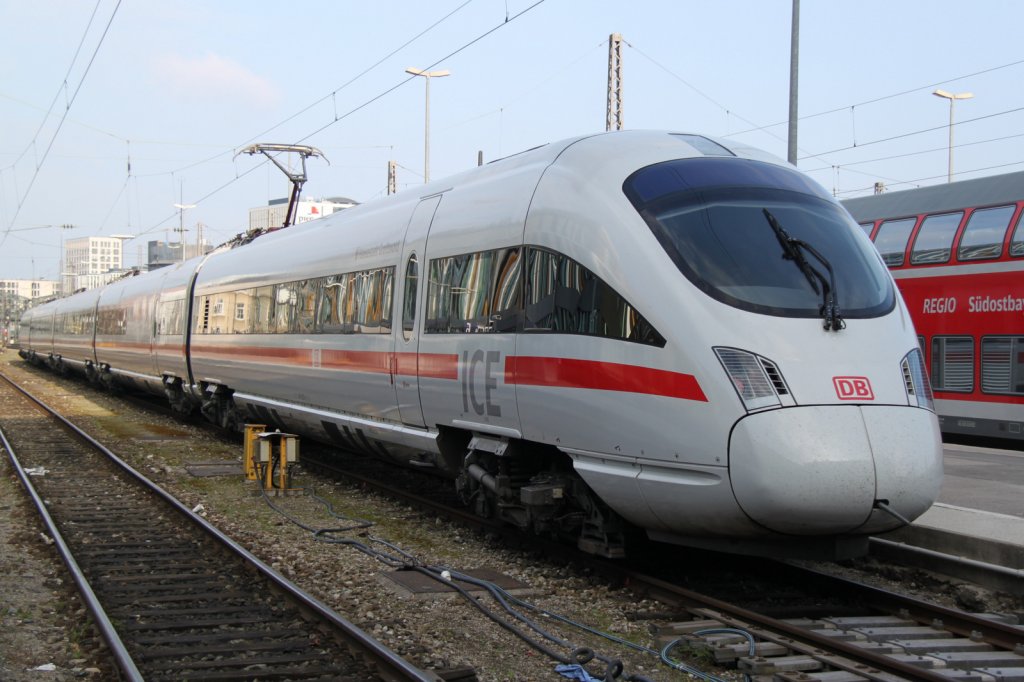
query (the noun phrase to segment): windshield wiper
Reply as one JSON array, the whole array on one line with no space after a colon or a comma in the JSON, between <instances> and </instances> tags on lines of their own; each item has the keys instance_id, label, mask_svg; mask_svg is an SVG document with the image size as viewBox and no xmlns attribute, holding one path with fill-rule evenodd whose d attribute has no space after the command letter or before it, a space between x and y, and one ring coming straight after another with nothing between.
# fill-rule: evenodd
<instances>
[{"instance_id":1,"label":"windshield wiper","mask_svg":"<svg viewBox=\"0 0 1024 682\"><path fill-rule=\"evenodd\" d=\"M805 276L816 294L823 293L823 303L819 308L819 313L822 317L825 331L838 331L845 328L846 324L840 314L834 271L828 260L815 249L805 242L791 237L771 212L763 207L763 213L776 236L783 250L783 259L793 261ZM804 251L810 254L824 266L828 273L828 279L816 268L809 263L804 255Z\"/></svg>"}]
</instances>

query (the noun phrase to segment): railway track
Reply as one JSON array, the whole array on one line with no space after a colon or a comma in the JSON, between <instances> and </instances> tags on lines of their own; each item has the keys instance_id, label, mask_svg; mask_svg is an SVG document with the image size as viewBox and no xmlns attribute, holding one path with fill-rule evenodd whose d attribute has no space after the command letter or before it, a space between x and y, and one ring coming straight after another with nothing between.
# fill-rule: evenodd
<instances>
[{"instance_id":1,"label":"railway track","mask_svg":"<svg viewBox=\"0 0 1024 682\"><path fill-rule=\"evenodd\" d=\"M251 680L255 679L440 680L436 675L419 670L331 610L300 590L139 474L97 442L5 378L0 383L0 437L13 466L37 508L122 676L131 680Z\"/></svg>"},{"instance_id":2,"label":"railway track","mask_svg":"<svg viewBox=\"0 0 1024 682\"><path fill-rule=\"evenodd\" d=\"M775 584L766 583L758 589L778 595L791 594L814 584L817 593L834 595L836 603L855 606L813 606L801 612L802 605L765 611L729 594L714 597L680 587L677 581L652 566L631 570L619 562L596 561L562 545L544 544L539 552L557 560L584 564L613 582L628 584L639 595L657 599L671 616L644 617L661 647L670 647L670 655L738 669L757 678L799 682L921 679L932 680L966 679L998 682L1019 679L1024 665L1024 629L821 574L809 573L798 567L780 566L758 570L788 574ZM511 535L519 545L538 547L533 539L437 502L441 494L417 495L396 482L392 467L381 481L372 471L355 476L325 456L317 461L318 446L311 444L304 450L304 467L339 474L422 510L480 528L484 533ZM671 563L661 547L662 563ZM424 486L413 484L409 489L422 491ZM733 632L694 633L726 629ZM753 651L747 634L755 640Z\"/></svg>"},{"instance_id":3,"label":"railway track","mask_svg":"<svg viewBox=\"0 0 1024 682\"><path fill-rule=\"evenodd\" d=\"M628 584L638 595L660 601L676 617L651 621L650 626L660 645L721 666L732 666L751 676L783 682L856 682L878 680L971 680L1005 682L1024 680L1024 627L985 615L971 614L799 566L770 562L763 569L775 577L760 588L786 595L808 590L828 595L835 615L823 613L821 604L794 605L784 609L786 616L775 616L726 597L720 598L683 588L656 568L633 570L623 563L595 559L562 545L543 543L543 555L579 563L617 583ZM510 534L523 544L541 542L481 519L464 510L453 509L388 482L376 481L373 476L352 473L306 452L306 465L344 476L421 509L491 533ZM664 547L657 554L665 561Z\"/></svg>"}]
</instances>

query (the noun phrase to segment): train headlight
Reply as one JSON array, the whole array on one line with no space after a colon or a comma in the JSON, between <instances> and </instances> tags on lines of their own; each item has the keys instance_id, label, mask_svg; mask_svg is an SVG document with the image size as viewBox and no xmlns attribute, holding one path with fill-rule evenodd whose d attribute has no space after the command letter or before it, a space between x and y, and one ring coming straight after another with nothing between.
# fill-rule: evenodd
<instances>
[{"instance_id":1,"label":"train headlight","mask_svg":"<svg viewBox=\"0 0 1024 682\"><path fill-rule=\"evenodd\" d=\"M781 406L784 399L791 401L789 389L777 367L772 361L747 351L724 347L715 347L714 350L746 409L752 411Z\"/></svg>"},{"instance_id":2,"label":"train headlight","mask_svg":"<svg viewBox=\"0 0 1024 682\"><path fill-rule=\"evenodd\" d=\"M915 348L904 357L901 364L908 401L912 405L934 411L934 401L932 389L925 366L923 356L920 350Z\"/></svg>"}]
</instances>

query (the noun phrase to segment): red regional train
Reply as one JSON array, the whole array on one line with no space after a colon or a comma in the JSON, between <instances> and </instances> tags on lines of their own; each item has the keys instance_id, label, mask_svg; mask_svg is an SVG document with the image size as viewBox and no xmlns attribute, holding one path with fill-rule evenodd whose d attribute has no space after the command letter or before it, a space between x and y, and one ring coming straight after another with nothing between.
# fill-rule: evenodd
<instances>
[{"instance_id":1,"label":"red regional train","mask_svg":"<svg viewBox=\"0 0 1024 682\"><path fill-rule=\"evenodd\" d=\"M1024 171L847 200L842 203L872 239L895 278L913 318L930 372L942 432L1024 441L1024 219Z\"/></svg>"}]
</instances>

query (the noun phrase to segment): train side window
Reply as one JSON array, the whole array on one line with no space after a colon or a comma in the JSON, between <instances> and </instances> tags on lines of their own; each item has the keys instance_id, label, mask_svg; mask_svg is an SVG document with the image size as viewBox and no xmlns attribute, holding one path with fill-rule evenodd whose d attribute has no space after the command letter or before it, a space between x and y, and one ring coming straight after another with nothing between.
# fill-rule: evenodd
<instances>
[{"instance_id":1,"label":"train side window","mask_svg":"<svg viewBox=\"0 0 1024 682\"><path fill-rule=\"evenodd\" d=\"M178 300L166 301L160 303L158 307L157 326L157 333L163 335L182 335L184 332L184 306L185 302L182 298Z\"/></svg>"},{"instance_id":2,"label":"train side window","mask_svg":"<svg viewBox=\"0 0 1024 682\"><path fill-rule=\"evenodd\" d=\"M269 332L276 334L287 333L291 331L298 302L298 295L296 290L295 283L282 283L274 286L273 303L274 303Z\"/></svg>"},{"instance_id":3,"label":"train side window","mask_svg":"<svg viewBox=\"0 0 1024 682\"><path fill-rule=\"evenodd\" d=\"M245 334L252 333L253 329L253 322L251 313L253 309L253 301L256 291L255 287L234 292L230 317L228 321L230 332L237 334Z\"/></svg>"},{"instance_id":4,"label":"train side window","mask_svg":"<svg viewBox=\"0 0 1024 682\"><path fill-rule=\"evenodd\" d=\"M380 269L381 285L381 308L380 329L381 333L390 333L392 328L395 268L389 267Z\"/></svg>"},{"instance_id":5,"label":"train side window","mask_svg":"<svg viewBox=\"0 0 1024 682\"><path fill-rule=\"evenodd\" d=\"M271 332L271 324L273 315L274 301L274 286L264 286L262 287L257 287L254 294L251 317L251 328L253 333L266 334Z\"/></svg>"},{"instance_id":6,"label":"train side window","mask_svg":"<svg viewBox=\"0 0 1024 682\"><path fill-rule=\"evenodd\" d=\"M343 329L342 308L342 303L347 282L347 275L333 275L324 278L324 284L321 296L318 303L317 320L317 330L324 333L341 333Z\"/></svg>"},{"instance_id":7,"label":"train side window","mask_svg":"<svg viewBox=\"0 0 1024 682\"><path fill-rule=\"evenodd\" d=\"M434 259L430 261L425 331L429 333L492 333L513 332L517 328L521 303L520 266L521 250L515 247Z\"/></svg>"},{"instance_id":8,"label":"train side window","mask_svg":"<svg viewBox=\"0 0 1024 682\"><path fill-rule=\"evenodd\" d=\"M916 222L917 218L906 218L904 219L884 221L880 226L875 237L875 245L887 266L892 267L904 265L906 247Z\"/></svg>"},{"instance_id":9,"label":"train side window","mask_svg":"<svg viewBox=\"0 0 1024 682\"><path fill-rule=\"evenodd\" d=\"M216 296L216 303L214 308L216 315L211 314L211 323L214 328L213 333L232 333L234 325L234 310L235 292L225 292Z\"/></svg>"},{"instance_id":10,"label":"train side window","mask_svg":"<svg viewBox=\"0 0 1024 682\"><path fill-rule=\"evenodd\" d=\"M456 257L445 257L431 260L429 264L428 287L425 314L425 333L445 333L453 331L450 327L452 275L456 265Z\"/></svg>"},{"instance_id":11,"label":"train side window","mask_svg":"<svg viewBox=\"0 0 1024 682\"><path fill-rule=\"evenodd\" d=\"M211 306L210 296L199 296L195 298L195 307L197 311L195 322L194 333L199 334L205 334L209 333L209 326L210 304ZM103 322L103 314L101 310L97 326L98 334Z\"/></svg>"},{"instance_id":12,"label":"train side window","mask_svg":"<svg viewBox=\"0 0 1024 682\"><path fill-rule=\"evenodd\" d=\"M949 261L954 238L963 216L963 211L954 213L928 216L924 219L915 239L911 254L911 265L924 264L945 263Z\"/></svg>"},{"instance_id":13,"label":"train side window","mask_svg":"<svg viewBox=\"0 0 1024 682\"><path fill-rule=\"evenodd\" d=\"M997 258L1001 255L1003 242L1010 219L1015 211L1015 205L975 210L969 218L960 241L957 257L961 260L976 260Z\"/></svg>"},{"instance_id":14,"label":"train side window","mask_svg":"<svg viewBox=\"0 0 1024 682\"><path fill-rule=\"evenodd\" d=\"M405 341L412 339L415 322L416 312L416 299L418 288L418 258L414 252L408 259L405 276L403 294L402 328Z\"/></svg>"},{"instance_id":15,"label":"train side window","mask_svg":"<svg viewBox=\"0 0 1024 682\"><path fill-rule=\"evenodd\" d=\"M981 340L981 360L982 390L987 393L994 393L1024 395L1024 337L988 337Z\"/></svg>"},{"instance_id":16,"label":"train side window","mask_svg":"<svg viewBox=\"0 0 1024 682\"><path fill-rule=\"evenodd\" d=\"M316 307L320 291L323 287L323 281L319 278L300 280L294 284L296 299L294 327L291 331L304 334L312 333L315 329Z\"/></svg>"},{"instance_id":17,"label":"train side window","mask_svg":"<svg viewBox=\"0 0 1024 682\"><path fill-rule=\"evenodd\" d=\"M393 270L389 268L379 268L356 273L353 280L356 311L354 332L362 333L386 333L390 331Z\"/></svg>"},{"instance_id":18,"label":"train side window","mask_svg":"<svg viewBox=\"0 0 1024 682\"><path fill-rule=\"evenodd\" d=\"M932 344L931 382L934 390L971 393L974 388L974 339L970 337L933 337Z\"/></svg>"},{"instance_id":19,"label":"train side window","mask_svg":"<svg viewBox=\"0 0 1024 682\"><path fill-rule=\"evenodd\" d=\"M582 334L633 341L663 347L666 341L636 310L608 285L583 266L565 255L537 248L529 248L527 258L527 276L524 332L556 332Z\"/></svg>"},{"instance_id":20,"label":"train side window","mask_svg":"<svg viewBox=\"0 0 1024 682\"><path fill-rule=\"evenodd\" d=\"M1019 257L1024 256L1024 220L1019 219L1011 240L1010 249L1010 255L1014 257Z\"/></svg>"}]
</instances>

